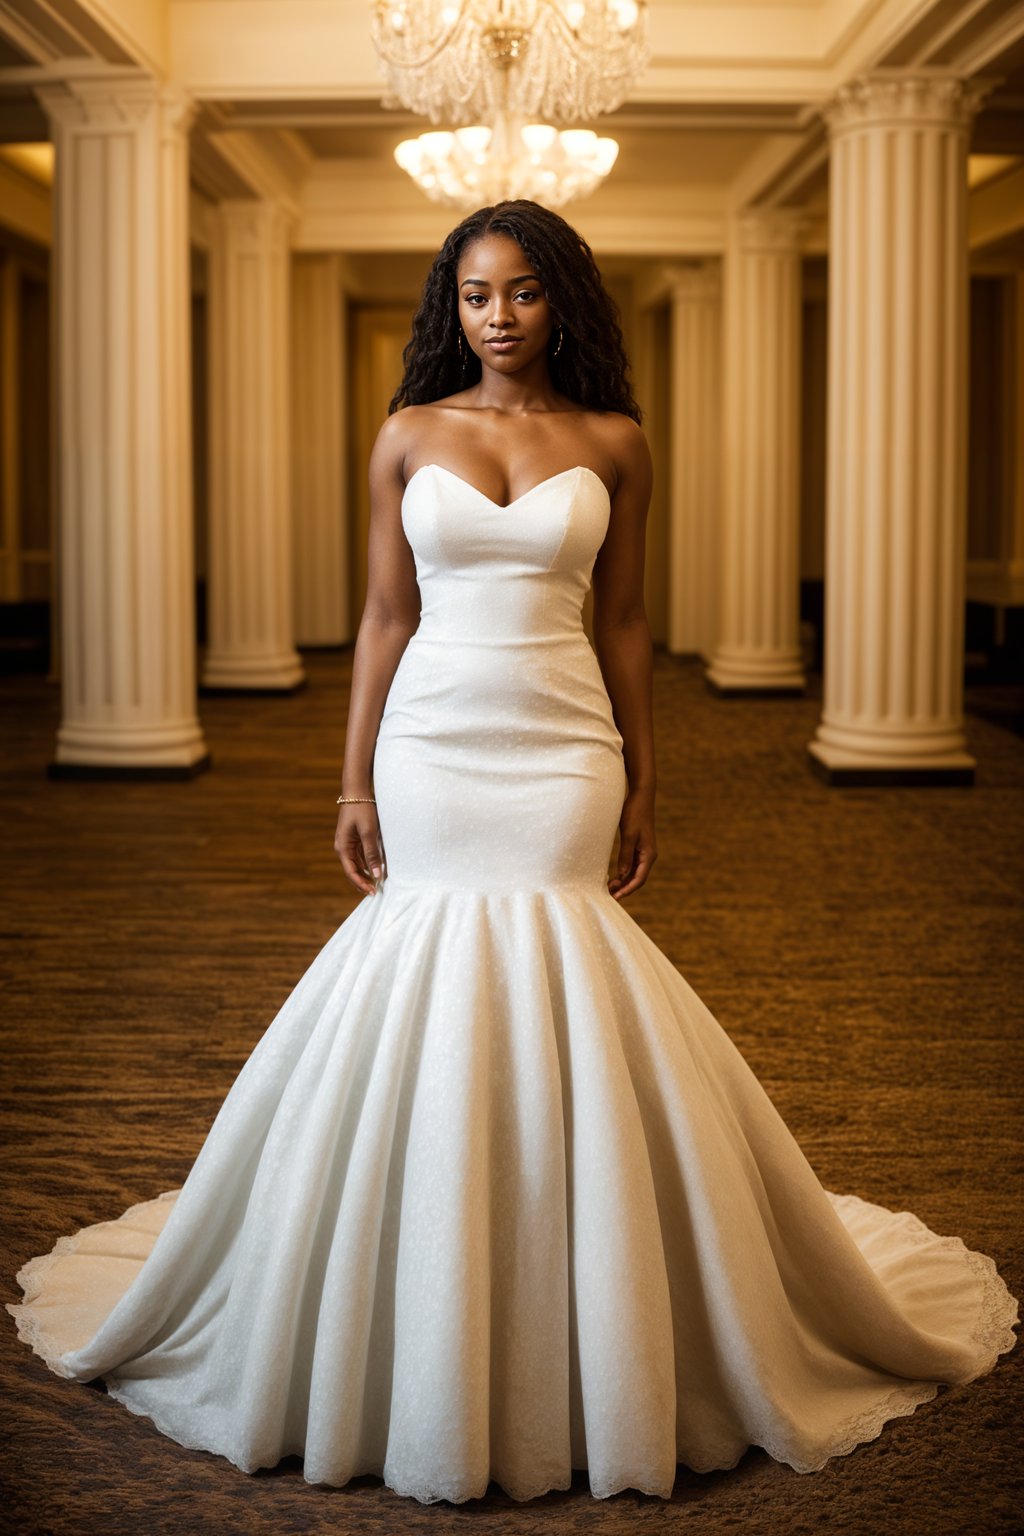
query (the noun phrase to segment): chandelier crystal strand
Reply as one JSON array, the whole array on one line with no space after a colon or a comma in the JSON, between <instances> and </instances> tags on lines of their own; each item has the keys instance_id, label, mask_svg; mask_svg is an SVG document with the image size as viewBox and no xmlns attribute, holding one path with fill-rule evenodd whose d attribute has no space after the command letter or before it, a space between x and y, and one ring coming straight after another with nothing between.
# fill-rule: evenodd
<instances>
[{"instance_id":1,"label":"chandelier crystal strand","mask_svg":"<svg viewBox=\"0 0 1024 1536\"><path fill-rule=\"evenodd\" d=\"M385 107L403 106L436 122L466 125L494 119L502 107L502 77L507 77L507 109L524 122L543 120L555 124L595 118L617 108L648 60L646 4L641 0L374 0L371 32L391 94L383 99Z\"/></svg>"}]
</instances>

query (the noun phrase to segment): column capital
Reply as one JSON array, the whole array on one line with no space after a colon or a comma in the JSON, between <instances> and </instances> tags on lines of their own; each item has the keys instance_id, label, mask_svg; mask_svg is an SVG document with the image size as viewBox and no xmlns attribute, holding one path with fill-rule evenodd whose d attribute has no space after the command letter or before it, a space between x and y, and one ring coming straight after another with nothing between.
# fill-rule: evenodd
<instances>
[{"instance_id":1,"label":"column capital","mask_svg":"<svg viewBox=\"0 0 1024 1536\"><path fill-rule=\"evenodd\" d=\"M746 252L797 253L801 250L803 237L810 224L809 216L802 209L742 209L733 214L732 231L740 249Z\"/></svg>"},{"instance_id":2,"label":"column capital","mask_svg":"<svg viewBox=\"0 0 1024 1536\"><path fill-rule=\"evenodd\" d=\"M950 70L922 67L913 69L880 68L855 77L845 83L821 110L831 136L869 126L931 125L968 129L984 98L997 82L991 79L970 80Z\"/></svg>"},{"instance_id":3,"label":"column capital","mask_svg":"<svg viewBox=\"0 0 1024 1536\"><path fill-rule=\"evenodd\" d=\"M179 82L160 80L130 66L105 66L100 69L70 73L64 78L46 79L32 87L53 125L67 128L116 129L142 124L155 109L162 110L164 127L182 133L189 131L198 111L198 103Z\"/></svg>"},{"instance_id":4,"label":"column capital","mask_svg":"<svg viewBox=\"0 0 1024 1536\"><path fill-rule=\"evenodd\" d=\"M709 261L696 266L667 268L665 274L668 284L668 295L671 300L697 301L718 299L721 291L721 276L720 263Z\"/></svg>"},{"instance_id":5,"label":"column capital","mask_svg":"<svg viewBox=\"0 0 1024 1536\"><path fill-rule=\"evenodd\" d=\"M219 220L235 245L243 246L247 243L260 247L266 239L279 238L288 239L295 219L292 209L285 202L270 196L222 199L214 205L213 216Z\"/></svg>"}]
</instances>

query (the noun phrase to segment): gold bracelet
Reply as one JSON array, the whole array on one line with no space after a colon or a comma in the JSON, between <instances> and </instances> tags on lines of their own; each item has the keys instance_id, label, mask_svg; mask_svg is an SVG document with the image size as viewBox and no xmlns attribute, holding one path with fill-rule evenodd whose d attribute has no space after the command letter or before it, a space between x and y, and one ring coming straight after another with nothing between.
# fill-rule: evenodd
<instances>
[{"instance_id":1,"label":"gold bracelet","mask_svg":"<svg viewBox=\"0 0 1024 1536\"><path fill-rule=\"evenodd\" d=\"M337 798L336 804L353 803L371 803L376 804L375 798L369 797L346 797L342 795Z\"/></svg>"}]
</instances>

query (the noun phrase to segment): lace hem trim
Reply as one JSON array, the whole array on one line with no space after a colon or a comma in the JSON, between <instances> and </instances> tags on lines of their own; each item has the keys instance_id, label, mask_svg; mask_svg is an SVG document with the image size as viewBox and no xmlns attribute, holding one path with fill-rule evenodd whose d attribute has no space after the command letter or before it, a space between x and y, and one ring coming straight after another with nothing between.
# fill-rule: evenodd
<instances>
[{"instance_id":1,"label":"lace hem trim","mask_svg":"<svg viewBox=\"0 0 1024 1536\"><path fill-rule=\"evenodd\" d=\"M853 1195L828 1194L836 1209L859 1207L884 1213L915 1246L927 1245L958 1254L979 1282L979 1304L969 1341L979 1350L976 1366L955 1385L964 1385L987 1373L1018 1342L1014 1330L1019 1321L1019 1302L1009 1291L990 1255L969 1249L960 1237L938 1235L910 1211L894 1212ZM888 1421L911 1415L920 1405L937 1397L943 1383L909 1382L895 1388L871 1408L839 1424L825 1448L818 1446L805 1457L791 1445L765 1439L737 1447L734 1443L697 1460L689 1460L681 1447L678 1463L700 1474L733 1469L755 1443L773 1459L803 1475L821 1470L832 1458L847 1455L859 1446L878 1438ZM23 1305L5 1304L17 1321L18 1333L59 1377L71 1378L39 1318L28 1315L28 1308L40 1293L46 1273L60 1255L77 1250L84 1228L59 1239L51 1252L28 1261L16 1276L26 1295ZM131 1402L116 1374L105 1377L108 1394L137 1416L149 1418L156 1428L185 1448L221 1455L247 1474L275 1466L285 1455L303 1455L303 1447L287 1447L274 1462L254 1465L224 1449L218 1449L183 1435L160 1416ZM468 1492L390 1481L389 1470L370 1465L348 1476L379 1475L392 1492L425 1503L444 1501L460 1503L486 1496L486 1487ZM567 1480L537 1485L515 1485L490 1477L513 1501L524 1502L571 1487L571 1471ZM603 1499L628 1489L665 1499L671 1498L674 1484L654 1486L640 1482L620 1481L609 1487L591 1483L591 1496ZM126 1221L154 1201L143 1201L127 1209L116 1221ZM175 1199L179 1189L160 1193L157 1200ZM114 1226L115 1220L95 1226ZM307 1477L311 1484L325 1481Z\"/></svg>"},{"instance_id":2,"label":"lace hem trim","mask_svg":"<svg viewBox=\"0 0 1024 1536\"><path fill-rule=\"evenodd\" d=\"M78 1250L85 1233L131 1221L140 1211L156 1202L176 1199L181 1188L175 1188L150 1199L135 1203L114 1219L81 1227L71 1234L61 1236L48 1253L29 1259L18 1271L15 1278L23 1293L22 1303L5 1303L5 1308L15 1320L18 1338L40 1356L51 1371L64 1379L75 1379L75 1374L64 1365L68 1352L62 1351L48 1330L45 1319L31 1310L43 1291L46 1277L59 1258Z\"/></svg>"},{"instance_id":3,"label":"lace hem trim","mask_svg":"<svg viewBox=\"0 0 1024 1536\"><path fill-rule=\"evenodd\" d=\"M964 1385L991 1371L1000 1355L1012 1350L1018 1339L1014 1331L1020 1320L1020 1303L1009 1290L998 1271L995 1261L988 1254L968 1248L960 1236L937 1234L912 1212L891 1210L864 1200L856 1195L827 1192L836 1210L857 1207L880 1212L888 1218L890 1229L902 1231L916 1247L928 1246L937 1251L956 1254L978 1281L979 1303L970 1335L970 1343L980 1351L979 1361L974 1370L955 1384Z\"/></svg>"}]
</instances>

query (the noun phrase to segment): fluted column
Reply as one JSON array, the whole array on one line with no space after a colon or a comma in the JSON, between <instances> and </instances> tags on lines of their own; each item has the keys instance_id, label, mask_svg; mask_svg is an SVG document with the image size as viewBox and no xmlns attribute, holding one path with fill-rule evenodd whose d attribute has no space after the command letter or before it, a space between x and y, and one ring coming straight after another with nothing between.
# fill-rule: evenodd
<instances>
[{"instance_id":1,"label":"fluted column","mask_svg":"<svg viewBox=\"0 0 1024 1536\"><path fill-rule=\"evenodd\" d=\"M721 323L720 278L718 266L709 265L678 273L671 290L669 585L668 650L678 654L697 654L710 661L717 636L717 593L719 574L719 545L721 430Z\"/></svg>"},{"instance_id":2,"label":"fluted column","mask_svg":"<svg viewBox=\"0 0 1024 1536\"><path fill-rule=\"evenodd\" d=\"M126 69L110 68L35 87L51 122L55 153L54 299L56 322L56 403L62 712L51 775L189 777L210 762L196 715L195 611L191 478L188 132L196 107L184 91Z\"/></svg>"},{"instance_id":3,"label":"fluted column","mask_svg":"<svg viewBox=\"0 0 1024 1536\"><path fill-rule=\"evenodd\" d=\"M799 634L799 445L801 326L801 217L785 210L740 215L732 220L726 254L724 306L722 502L718 633L707 679L721 693L792 693L804 687Z\"/></svg>"},{"instance_id":4,"label":"fluted column","mask_svg":"<svg viewBox=\"0 0 1024 1536\"><path fill-rule=\"evenodd\" d=\"M966 555L967 317L966 159L971 118L980 96L960 80L939 72L880 71L844 85L826 112L831 137L825 676L822 720L809 752L817 769L832 782L972 781L974 763L965 750L962 723L964 584Z\"/></svg>"},{"instance_id":5,"label":"fluted column","mask_svg":"<svg viewBox=\"0 0 1024 1536\"><path fill-rule=\"evenodd\" d=\"M296 637L300 645L337 645L352 639L349 593L349 523L346 476L346 310L337 255L296 256L292 269L292 435L293 540Z\"/></svg>"},{"instance_id":6,"label":"fluted column","mask_svg":"<svg viewBox=\"0 0 1024 1536\"><path fill-rule=\"evenodd\" d=\"M209 501L208 644L203 675L205 689L290 691L304 682L301 663L295 647L292 578L290 335L290 219L285 209L271 199L220 202L210 221L209 303Z\"/></svg>"}]
</instances>

